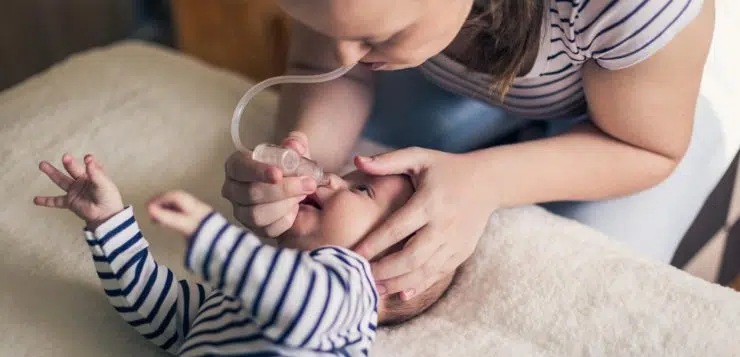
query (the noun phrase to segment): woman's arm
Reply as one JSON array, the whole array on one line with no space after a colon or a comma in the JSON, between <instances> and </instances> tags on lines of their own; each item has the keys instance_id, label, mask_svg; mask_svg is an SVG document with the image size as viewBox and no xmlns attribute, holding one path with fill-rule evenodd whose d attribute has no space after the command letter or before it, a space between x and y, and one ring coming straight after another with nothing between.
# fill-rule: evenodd
<instances>
[{"instance_id":1,"label":"woman's arm","mask_svg":"<svg viewBox=\"0 0 740 357\"><path fill-rule=\"evenodd\" d=\"M318 84L300 84L286 85L282 87L278 117L278 125L275 141L280 142L291 131L300 131L308 135L312 159L318 161L328 172L334 172L344 164L358 137L368 117L373 99L373 89L372 72L363 66L357 66L344 76L332 81ZM296 22L293 30L289 57L288 70L290 74L315 74L328 72L342 66L337 59L334 41Z\"/></svg>"},{"instance_id":2,"label":"woman's arm","mask_svg":"<svg viewBox=\"0 0 740 357\"><path fill-rule=\"evenodd\" d=\"M388 247L413 234L402 251L385 257L373 265L374 276L388 293L403 291L402 297L410 297L428 287L443 275L449 273L471 255L493 209L502 207L561 200L594 200L629 194L655 185L669 176L684 155L690 140L698 91L712 35L714 16L712 2L707 0L701 13L668 44L648 59L625 69L610 71L600 68L594 63L587 63L583 70L584 84L593 123L580 125L568 132L552 138L493 148L462 155L457 155L422 149L399 150L373 158L357 158L358 168L372 174L409 174L418 189L407 203L364 239L354 250L370 259Z\"/></svg>"},{"instance_id":3,"label":"woman's arm","mask_svg":"<svg viewBox=\"0 0 740 357\"><path fill-rule=\"evenodd\" d=\"M690 140L698 92L712 36L714 23L714 7L712 2L706 1L701 14L665 47L646 60L629 68L615 71L606 70L591 62L583 67L584 86L593 123L585 123L562 135L546 139L484 150L469 155L484 167L492 183L489 187L498 206L510 206L551 201L603 199L632 193L654 186L669 176L686 152ZM496 165L484 165L493 161Z\"/></svg>"}]
</instances>

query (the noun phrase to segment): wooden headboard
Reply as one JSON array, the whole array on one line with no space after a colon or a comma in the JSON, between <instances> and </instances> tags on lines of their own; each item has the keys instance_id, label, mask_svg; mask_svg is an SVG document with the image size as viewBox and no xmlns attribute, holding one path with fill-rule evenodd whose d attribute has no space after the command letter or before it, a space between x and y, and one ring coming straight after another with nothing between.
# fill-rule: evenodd
<instances>
[{"instance_id":1,"label":"wooden headboard","mask_svg":"<svg viewBox=\"0 0 740 357\"><path fill-rule=\"evenodd\" d=\"M0 90L7 88L40 71L71 54L88 48L107 44L127 36L132 27L132 0L3 0L0 4Z\"/></svg>"}]
</instances>

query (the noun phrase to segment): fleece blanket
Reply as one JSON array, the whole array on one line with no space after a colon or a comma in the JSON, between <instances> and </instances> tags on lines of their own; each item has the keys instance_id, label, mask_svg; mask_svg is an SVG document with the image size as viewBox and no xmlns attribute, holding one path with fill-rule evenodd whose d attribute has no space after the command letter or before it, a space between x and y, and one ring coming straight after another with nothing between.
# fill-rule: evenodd
<instances>
[{"instance_id":1,"label":"fleece blanket","mask_svg":"<svg viewBox=\"0 0 740 357\"><path fill-rule=\"evenodd\" d=\"M133 205L156 258L184 278L189 277L182 267L183 239L151 224L142 213L146 200L159 191L176 188L189 190L227 215L231 206L220 197L223 161L233 149L228 130L233 106L250 83L236 75L213 68L169 50L127 41L113 46L82 53L0 95L0 155L3 169L0 214L0 356L127 356L164 355L129 328L109 306L97 280L89 254L82 237L82 224L68 212L33 207L32 196L59 192L37 169L39 159L59 161L63 151L79 156L91 151L97 155L120 187L126 202ZM740 294L642 257L583 225L554 216L534 206L496 212L477 250L446 297L421 318L391 329L381 329L372 356L740 356ZM242 136L250 146L270 136L276 100L274 94L265 93L249 106Z\"/></svg>"}]
</instances>

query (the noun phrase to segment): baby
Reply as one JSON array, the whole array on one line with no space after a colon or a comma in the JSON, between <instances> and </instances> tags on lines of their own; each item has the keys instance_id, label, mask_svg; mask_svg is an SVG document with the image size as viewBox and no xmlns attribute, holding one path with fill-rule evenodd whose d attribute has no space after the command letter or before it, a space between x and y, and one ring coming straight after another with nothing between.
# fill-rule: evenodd
<instances>
[{"instance_id":1,"label":"baby","mask_svg":"<svg viewBox=\"0 0 740 357\"><path fill-rule=\"evenodd\" d=\"M378 325L403 322L423 312L441 297L451 283L452 274L411 300L402 301L397 294L378 297L368 261L349 250L377 224L403 205L413 193L413 187L405 176L369 176L356 171L341 178L332 174L329 186L320 188L300 204L298 215L291 229L278 239L278 248L266 245L250 232L230 224L209 206L184 192L169 192L154 198L148 203L148 213L154 221L179 232L190 240L185 256L185 266L200 277L204 283L177 280L171 271L154 260L140 231L130 206L125 207L118 189L92 154L84 157L84 166L66 154L61 159L69 177L47 162L42 162L39 169L67 194L55 197L35 197L35 205L69 209L86 222L85 235L99 277L110 302L127 323L148 339L168 352L182 356L226 355L293 356L367 356ZM387 255L401 249L403 242L383 253Z\"/></svg>"}]
</instances>

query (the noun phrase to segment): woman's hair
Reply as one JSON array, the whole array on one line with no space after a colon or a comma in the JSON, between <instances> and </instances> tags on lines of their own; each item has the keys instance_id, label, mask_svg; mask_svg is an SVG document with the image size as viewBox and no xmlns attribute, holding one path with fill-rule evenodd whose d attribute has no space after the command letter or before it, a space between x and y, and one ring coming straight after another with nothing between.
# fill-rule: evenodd
<instances>
[{"instance_id":1,"label":"woman's hair","mask_svg":"<svg viewBox=\"0 0 740 357\"><path fill-rule=\"evenodd\" d=\"M492 76L491 91L500 93L503 98L515 79L530 61L531 51L536 51L539 46L542 19L544 15L544 2L540 0L490 0L488 6L474 5L468 20L463 28L469 36L466 49L463 56L466 65L474 70L487 73Z\"/></svg>"}]
</instances>

